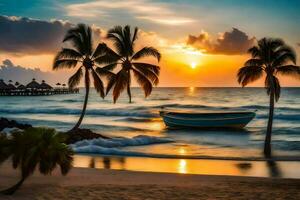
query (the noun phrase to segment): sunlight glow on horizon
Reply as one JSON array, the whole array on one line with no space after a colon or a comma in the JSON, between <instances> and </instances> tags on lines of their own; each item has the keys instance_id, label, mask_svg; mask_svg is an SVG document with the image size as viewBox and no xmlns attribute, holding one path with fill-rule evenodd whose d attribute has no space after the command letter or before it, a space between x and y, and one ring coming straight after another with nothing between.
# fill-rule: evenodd
<instances>
[{"instance_id":1,"label":"sunlight glow on horizon","mask_svg":"<svg viewBox=\"0 0 300 200\"><path fill-rule=\"evenodd\" d=\"M190 65L191 68L194 69L197 67L197 63L196 62L192 62Z\"/></svg>"}]
</instances>

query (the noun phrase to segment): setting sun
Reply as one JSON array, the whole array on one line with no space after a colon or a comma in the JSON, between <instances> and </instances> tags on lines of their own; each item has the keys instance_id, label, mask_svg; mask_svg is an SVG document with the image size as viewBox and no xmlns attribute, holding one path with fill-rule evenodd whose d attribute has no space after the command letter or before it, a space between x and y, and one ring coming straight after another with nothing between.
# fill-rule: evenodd
<instances>
[{"instance_id":1,"label":"setting sun","mask_svg":"<svg viewBox=\"0 0 300 200\"><path fill-rule=\"evenodd\" d=\"M190 65L191 68L194 69L197 67L197 63L196 62L192 62Z\"/></svg>"}]
</instances>

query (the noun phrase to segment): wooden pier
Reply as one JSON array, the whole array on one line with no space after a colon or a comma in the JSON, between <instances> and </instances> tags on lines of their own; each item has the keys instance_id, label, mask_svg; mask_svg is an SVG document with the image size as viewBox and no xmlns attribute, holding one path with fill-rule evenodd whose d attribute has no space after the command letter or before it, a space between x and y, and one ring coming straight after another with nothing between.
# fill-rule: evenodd
<instances>
[{"instance_id":1,"label":"wooden pier","mask_svg":"<svg viewBox=\"0 0 300 200\"><path fill-rule=\"evenodd\" d=\"M59 87L55 88L49 85L43 80L41 84L40 84L33 79L32 81L25 86L17 82L13 85L11 79L7 85L1 78L0 83L0 96L42 96L53 95L68 94L72 94L79 93L79 88L75 88L73 89L65 87L65 84L63 84L63 87ZM62 84L58 83L55 85L59 86Z\"/></svg>"},{"instance_id":2,"label":"wooden pier","mask_svg":"<svg viewBox=\"0 0 300 200\"><path fill-rule=\"evenodd\" d=\"M79 89L77 88L75 89L62 89L44 90L19 90L21 91L15 90L0 90L0 96L44 96L51 95L68 94L72 94L79 93Z\"/></svg>"}]
</instances>

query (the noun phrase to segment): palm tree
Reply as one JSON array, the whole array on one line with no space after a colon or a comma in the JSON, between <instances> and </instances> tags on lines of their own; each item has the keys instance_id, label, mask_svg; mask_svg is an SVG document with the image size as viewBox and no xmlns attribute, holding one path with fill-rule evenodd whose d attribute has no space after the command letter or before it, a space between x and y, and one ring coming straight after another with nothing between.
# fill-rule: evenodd
<instances>
[{"instance_id":1,"label":"palm tree","mask_svg":"<svg viewBox=\"0 0 300 200\"><path fill-rule=\"evenodd\" d=\"M103 83L94 68L95 64L101 60L101 56L104 54L104 50L106 45L103 43L98 44L97 48L93 49L92 31L90 27L86 25L82 24L78 24L77 26L69 30L65 36L62 42L70 42L73 46L73 48L63 48L57 55L54 60L53 69L55 70L63 68L74 68L79 66L75 74L71 76L68 82L69 87L73 89L75 87L79 84L84 72L85 92L85 97L83 107L80 118L72 130L79 128L85 114L86 109L87 105L90 87L90 75L91 73L94 81L94 86L96 90L103 99L105 95Z\"/></svg>"},{"instance_id":2,"label":"palm tree","mask_svg":"<svg viewBox=\"0 0 300 200\"><path fill-rule=\"evenodd\" d=\"M264 38L259 40L257 45L252 47L248 51L251 55L252 58L246 61L243 67L240 68L237 75L238 81L243 87L249 83L254 81L260 78L265 74L266 75L265 82L265 88L267 89L267 93L270 97L269 116L267 130L264 147L264 153L267 157L271 157L271 138L273 118L274 106L274 101L278 102L280 95L280 88L281 90L279 79L276 77L278 74L283 75L294 75L300 77L300 67L292 64L296 64L296 53L292 48L285 44L283 40L279 39L268 38Z\"/></svg>"},{"instance_id":3,"label":"palm tree","mask_svg":"<svg viewBox=\"0 0 300 200\"><path fill-rule=\"evenodd\" d=\"M73 152L69 146L64 143L65 137L61 134L56 133L55 129L45 128L29 128L22 132L13 132L10 138L4 137L0 138L0 152L5 152L5 156L0 159L2 162L11 157L13 169L19 168L21 172L21 178L19 182L13 186L1 192L2 194L11 195L18 189L29 176L33 174L37 166L41 174L48 175L59 165L62 175L66 175L70 170L72 166L73 158Z\"/></svg>"},{"instance_id":4,"label":"palm tree","mask_svg":"<svg viewBox=\"0 0 300 200\"><path fill-rule=\"evenodd\" d=\"M107 38L114 42L115 51L107 47L106 54L99 63L108 64L102 68L98 68L96 69L99 74L103 74L103 70L113 71L118 65L122 68L114 75L108 76L108 82L106 94L113 88L113 99L115 103L123 90L126 89L129 97L129 102L131 102L131 71L136 79L138 84L141 86L145 93L145 97L149 96L151 93L153 85L157 85L159 81L158 75L159 77L160 68L159 66L143 62L138 62L139 59L144 58L148 56L152 56L159 61L161 57L161 55L158 50L152 47L144 47L136 52L134 50L135 44L138 37L138 27L135 28L133 34L131 32L130 26L126 25L123 29L120 25L113 28L108 31Z\"/></svg>"}]
</instances>

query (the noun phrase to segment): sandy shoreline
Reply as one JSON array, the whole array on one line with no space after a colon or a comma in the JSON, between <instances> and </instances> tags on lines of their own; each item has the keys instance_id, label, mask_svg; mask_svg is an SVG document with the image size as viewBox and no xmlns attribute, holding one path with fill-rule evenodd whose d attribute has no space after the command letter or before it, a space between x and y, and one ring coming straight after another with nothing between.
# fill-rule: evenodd
<instances>
[{"instance_id":1,"label":"sandy shoreline","mask_svg":"<svg viewBox=\"0 0 300 200\"><path fill-rule=\"evenodd\" d=\"M168 173L138 172L119 170L106 170L79 168L73 168L71 172L65 177L60 176L56 170L52 176L44 177L38 174L36 174L28 180L20 190L13 196L9 197L0 195L0 199L14 199L19 200L40 199L84 199L88 200L93 199L118 200L127 199L129 200L146 199L227 199L300 199L300 179L257 178L253 177L223 176L195 175L172 174ZM0 167L0 188L3 189L7 186L14 183L18 178L16 171L11 170L9 165L6 164Z\"/></svg>"}]
</instances>

